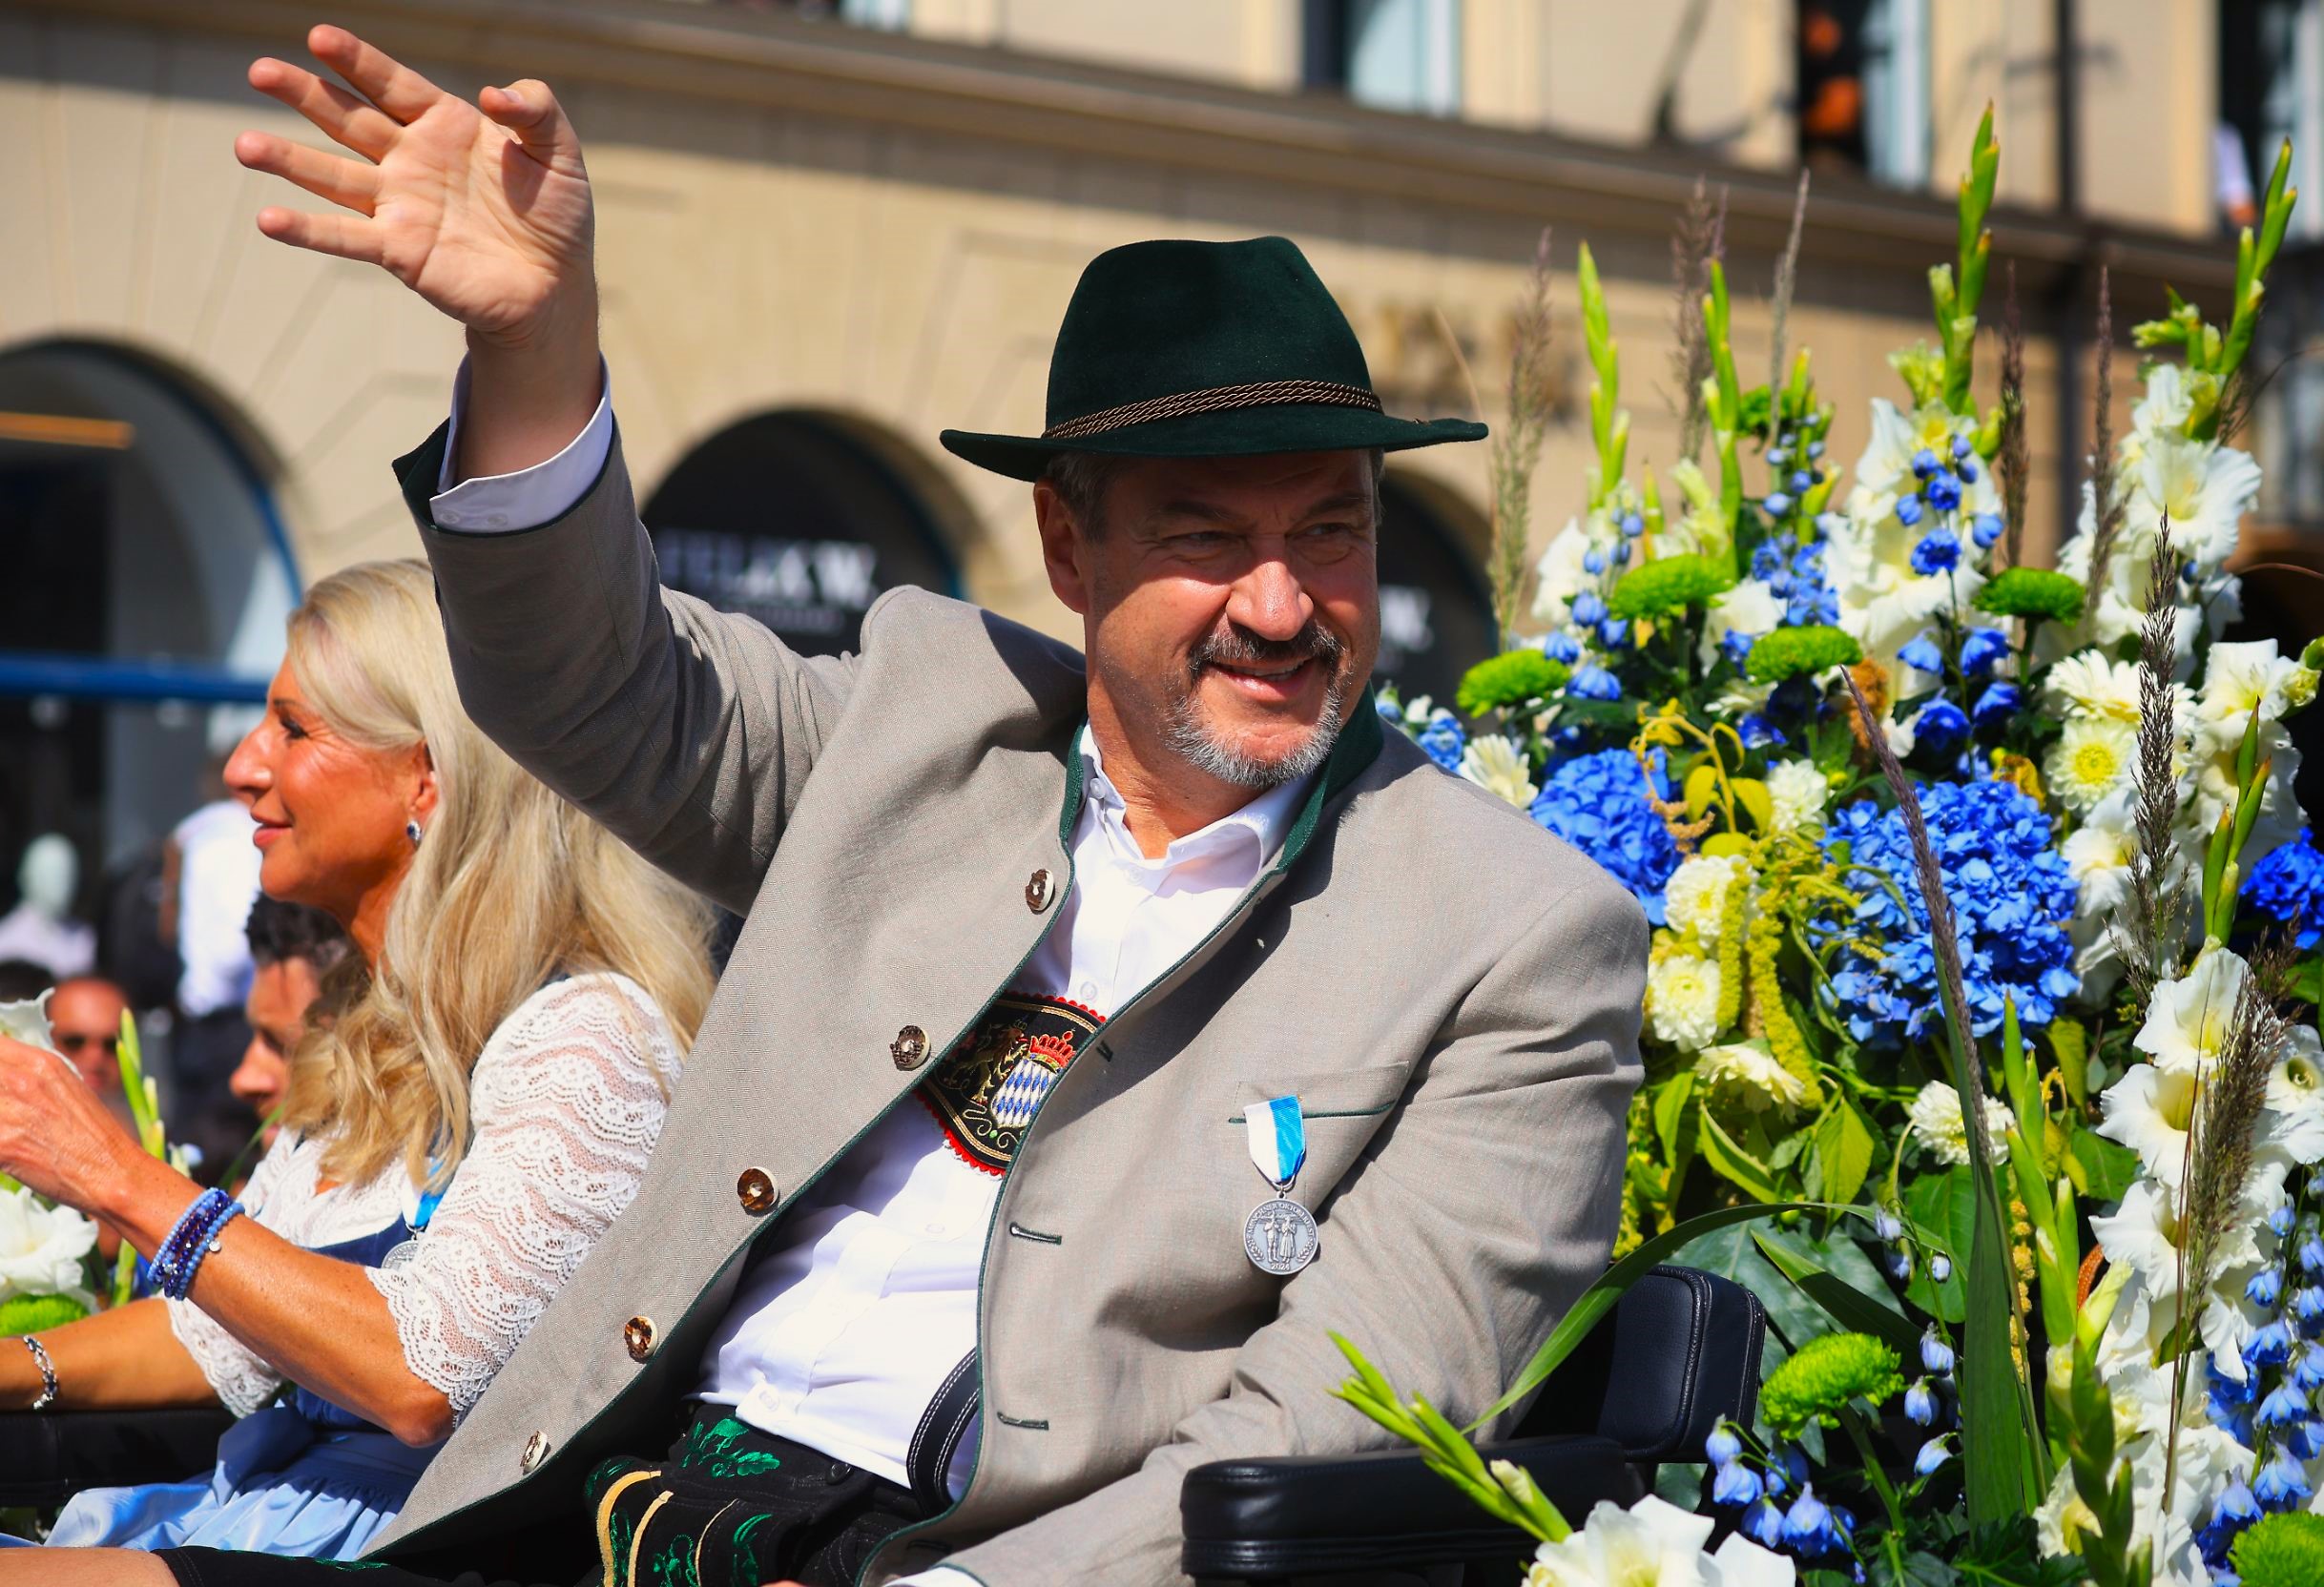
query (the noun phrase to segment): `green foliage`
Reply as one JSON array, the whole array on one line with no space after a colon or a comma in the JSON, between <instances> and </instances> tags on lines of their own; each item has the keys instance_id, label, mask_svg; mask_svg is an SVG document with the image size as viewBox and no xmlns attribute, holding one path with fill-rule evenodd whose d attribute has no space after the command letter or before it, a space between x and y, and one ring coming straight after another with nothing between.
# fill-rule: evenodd
<instances>
[{"instance_id":1,"label":"green foliage","mask_svg":"<svg viewBox=\"0 0 2324 1587\"><path fill-rule=\"evenodd\" d=\"M1493 711L1506 710L1546 698L1564 686L1569 675L1569 669L1535 649L1510 650L1477 664L1464 674L1456 692L1456 704L1461 711L1474 719Z\"/></svg>"},{"instance_id":2,"label":"green foliage","mask_svg":"<svg viewBox=\"0 0 2324 1587\"><path fill-rule=\"evenodd\" d=\"M1776 684L1795 676L1816 674L1835 666L1854 666L1863 656L1858 643L1843 630L1824 624L1777 629L1758 639L1752 647L1746 664L1747 674L1754 683Z\"/></svg>"},{"instance_id":3,"label":"green foliage","mask_svg":"<svg viewBox=\"0 0 2324 1587\"><path fill-rule=\"evenodd\" d=\"M1972 603L1979 610L1998 616L2072 623L2081 619L2086 595L2082 583L2064 573L2026 567L2014 567L2000 572L1980 588Z\"/></svg>"},{"instance_id":4,"label":"green foliage","mask_svg":"<svg viewBox=\"0 0 2324 1587\"><path fill-rule=\"evenodd\" d=\"M2078 1496L2096 1519L2096 1528L2066 1541L2081 1556L2093 1587L2148 1587L2151 1576L2149 1545L2133 1542L2135 1495L2129 1462L2117 1459L2114 1402L2095 1361L2095 1339L2105 1324L2103 1314L2095 1326L2077 1329L2072 1353L2071 1378L2063 1419L2068 1469ZM2320 1578L2311 1573L2287 1579L2311 1583ZM2101 1310L2110 1312L2110 1301Z\"/></svg>"},{"instance_id":5,"label":"green foliage","mask_svg":"<svg viewBox=\"0 0 2324 1587\"><path fill-rule=\"evenodd\" d=\"M1953 266L1939 265L1930 272L1933 310L1942 356L1941 399L1953 413L1974 417L1976 407L1970 392L1978 314L1989 265L1992 236L1985 226L1998 178L1999 146L1993 135L1993 107L1987 104L1973 143L1969 170L1961 177L1958 203L1958 249Z\"/></svg>"},{"instance_id":6,"label":"green foliage","mask_svg":"<svg viewBox=\"0 0 2324 1587\"><path fill-rule=\"evenodd\" d=\"M2230 1549L2230 1562L2245 1587L2314 1587L2324 1580L2324 1515L2300 1511L2264 1516L2237 1538Z\"/></svg>"},{"instance_id":7,"label":"green foliage","mask_svg":"<svg viewBox=\"0 0 2324 1587\"><path fill-rule=\"evenodd\" d=\"M1357 1373L1333 1393L1384 1428L1421 1449L1425 1466L1446 1478L1487 1513L1543 1541L1559 1541L1571 1534L1570 1525L1523 1470L1504 1460L1487 1466L1469 1438L1419 1395L1401 1400L1390 1382L1346 1339L1336 1333L1329 1335Z\"/></svg>"},{"instance_id":8,"label":"green foliage","mask_svg":"<svg viewBox=\"0 0 2324 1587\"><path fill-rule=\"evenodd\" d=\"M1591 427L1598 460L1592 478L1588 504L1594 508L1604 502L1624 477L1630 422L1629 413L1619 407L1618 346L1611 332L1609 315L1591 251L1585 243L1578 252L1577 273L1584 314L1585 341L1594 376L1590 396Z\"/></svg>"},{"instance_id":9,"label":"green foliage","mask_svg":"<svg viewBox=\"0 0 2324 1587\"><path fill-rule=\"evenodd\" d=\"M0 1304L0 1337L10 1338L39 1332L79 1320L89 1313L80 1304L63 1295L19 1295Z\"/></svg>"},{"instance_id":10,"label":"green foliage","mask_svg":"<svg viewBox=\"0 0 2324 1587\"><path fill-rule=\"evenodd\" d=\"M1713 597L1733 587L1735 582L1732 572L1695 553L1681 553L1646 563L1628 572L1614 587L1608 600L1608 609L1613 616L1626 619L1659 619L1672 616L1691 608L1706 608Z\"/></svg>"},{"instance_id":11,"label":"green foliage","mask_svg":"<svg viewBox=\"0 0 2324 1587\"><path fill-rule=\"evenodd\" d=\"M1876 1408L1904 1390L1899 1352L1878 1339L1862 1332L1832 1332L1804 1343L1761 1384L1760 1412L1770 1431L1781 1437L1795 1437L1808 1426L1836 1426L1843 1409L1859 1399Z\"/></svg>"}]
</instances>

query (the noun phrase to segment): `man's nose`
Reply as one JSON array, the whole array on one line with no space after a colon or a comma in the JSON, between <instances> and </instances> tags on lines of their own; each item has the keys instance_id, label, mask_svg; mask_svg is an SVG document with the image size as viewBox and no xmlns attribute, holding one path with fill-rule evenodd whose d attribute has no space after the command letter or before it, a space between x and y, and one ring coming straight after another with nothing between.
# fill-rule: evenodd
<instances>
[{"instance_id":1,"label":"man's nose","mask_svg":"<svg viewBox=\"0 0 2324 1587\"><path fill-rule=\"evenodd\" d=\"M1304 629L1314 613L1314 602L1282 554L1262 552L1235 583L1226 615L1236 625L1267 640L1289 641Z\"/></svg>"}]
</instances>

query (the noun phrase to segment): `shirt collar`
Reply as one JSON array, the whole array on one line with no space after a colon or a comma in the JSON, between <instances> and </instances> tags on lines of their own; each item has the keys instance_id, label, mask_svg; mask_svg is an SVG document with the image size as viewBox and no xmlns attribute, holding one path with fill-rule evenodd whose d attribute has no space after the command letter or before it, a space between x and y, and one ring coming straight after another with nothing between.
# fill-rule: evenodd
<instances>
[{"instance_id":1,"label":"shirt collar","mask_svg":"<svg viewBox=\"0 0 2324 1587\"><path fill-rule=\"evenodd\" d=\"M1247 857L1249 876L1254 878L1277 853L1316 774L1311 774L1269 789L1239 809L1200 829L1172 840L1160 857L1148 858L1126 828L1126 804L1105 772L1101 751L1086 723L1079 735L1079 752L1087 771L1087 795L1118 860L1158 875L1195 858L1220 858L1240 849Z\"/></svg>"}]
</instances>

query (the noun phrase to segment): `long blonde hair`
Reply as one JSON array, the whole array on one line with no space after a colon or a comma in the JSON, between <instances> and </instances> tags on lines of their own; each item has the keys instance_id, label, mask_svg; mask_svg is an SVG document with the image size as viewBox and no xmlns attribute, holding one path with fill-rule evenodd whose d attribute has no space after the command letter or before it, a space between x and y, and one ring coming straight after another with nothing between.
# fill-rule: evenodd
<instances>
[{"instance_id":1,"label":"long blonde hair","mask_svg":"<svg viewBox=\"0 0 2324 1587\"><path fill-rule=\"evenodd\" d=\"M389 909L377 965L353 958L327 976L316 1018L294 1056L283 1123L328 1139L322 1171L342 1183L368 1180L400 1157L415 1184L444 1184L467 1148L469 1072L495 1028L556 975L615 971L637 982L668 1020L681 1052L691 1043L712 991L708 907L519 767L483 734L460 707L428 568L417 560L358 564L314 584L288 622L287 665L305 697L335 734L357 746L384 752L424 745L438 781L438 801Z\"/></svg>"}]
</instances>

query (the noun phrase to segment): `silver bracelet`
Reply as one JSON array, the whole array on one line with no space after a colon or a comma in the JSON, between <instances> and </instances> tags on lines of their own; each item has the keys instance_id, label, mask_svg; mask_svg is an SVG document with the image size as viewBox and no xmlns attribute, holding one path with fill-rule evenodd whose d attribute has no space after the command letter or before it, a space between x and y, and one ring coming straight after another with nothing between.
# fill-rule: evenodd
<instances>
[{"instance_id":1,"label":"silver bracelet","mask_svg":"<svg viewBox=\"0 0 2324 1587\"><path fill-rule=\"evenodd\" d=\"M52 1361L45 1348L36 1337L30 1335L19 1336L31 1353L44 1384L43 1391L28 1408L35 1412L45 1411L58 1398L59 1384Z\"/></svg>"}]
</instances>

